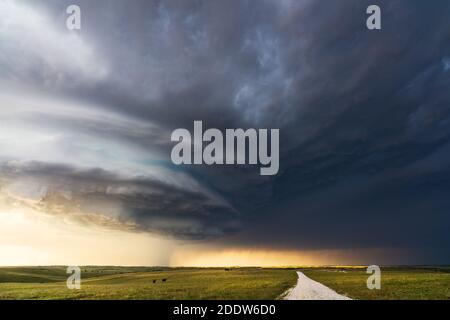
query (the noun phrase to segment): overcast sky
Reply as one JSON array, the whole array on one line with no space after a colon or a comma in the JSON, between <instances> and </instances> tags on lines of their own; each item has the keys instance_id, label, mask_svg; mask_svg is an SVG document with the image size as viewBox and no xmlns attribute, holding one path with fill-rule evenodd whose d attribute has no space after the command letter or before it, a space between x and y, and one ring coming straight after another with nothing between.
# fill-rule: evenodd
<instances>
[{"instance_id":1,"label":"overcast sky","mask_svg":"<svg viewBox=\"0 0 450 320\"><path fill-rule=\"evenodd\" d=\"M214 1L77 1L23 1L1 0L0 7L0 188L3 198L61 217L74 216L85 223L172 238L187 242L210 243L225 247L297 250L396 250L409 253L403 263L450 263L450 88L450 1L397 0L376 1L382 10L382 30L370 31L366 28L366 8L375 1L357 0L323 1L304 0ZM259 176L259 166L174 166L170 160L172 130L179 128L193 129L193 120L202 120L205 128L280 128L280 170L276 176ZM82 30L70 32L66 27L66 7L78 3L82 12Z\"/></svg>"}]
</instances>

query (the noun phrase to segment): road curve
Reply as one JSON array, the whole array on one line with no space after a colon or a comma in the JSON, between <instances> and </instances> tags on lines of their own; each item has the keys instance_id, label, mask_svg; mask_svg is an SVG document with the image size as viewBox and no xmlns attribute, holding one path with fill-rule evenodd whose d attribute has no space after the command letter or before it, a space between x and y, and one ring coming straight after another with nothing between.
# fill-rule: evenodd
<instances>
[{"instance_id":1,"label":"road curve","mask_svg":"<svg viewBox=\"0 0 450 320\"><path fill-rule=\"evenodd\" d=\"M309 278L302 273L298 271L298 281L296 286L288 291L284 297L284 300L352 300L345 296L339 294L324 285Z\"/></svg>"}]
</instances>

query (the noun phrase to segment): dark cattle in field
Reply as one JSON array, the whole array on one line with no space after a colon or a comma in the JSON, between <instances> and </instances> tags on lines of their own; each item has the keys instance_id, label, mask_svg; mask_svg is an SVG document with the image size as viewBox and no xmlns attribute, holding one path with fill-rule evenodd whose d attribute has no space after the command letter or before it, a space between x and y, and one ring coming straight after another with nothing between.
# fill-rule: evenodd
<instances>
[{"instance_id":1,"label":"dark cattle in field","mask_svg":"<svg viewBox=\"0 0 450 320\"><path fill-rule=\"evenodd\" d=\"M153 283L156 283L156 280L153 280Z\"/></svg>"},{"instance_id":2,"label":"dark cattle in field","mask_svg":"<svg viewBox=\"0 0 450 320\"><path fill-rule=\"evenodd\" d=\"M167 279L162 279L163 282L166 282Z\"/></svg>"}]
</instances>

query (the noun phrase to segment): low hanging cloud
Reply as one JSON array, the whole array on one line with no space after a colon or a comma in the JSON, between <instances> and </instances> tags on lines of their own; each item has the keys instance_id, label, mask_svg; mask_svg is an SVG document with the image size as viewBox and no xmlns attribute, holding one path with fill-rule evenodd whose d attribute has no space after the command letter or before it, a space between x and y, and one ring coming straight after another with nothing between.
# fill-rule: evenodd
<instances>
[{"instance_id":1,"label":"low hanging cloud","mask_svg":"<svg viewBox=\"0 0 450 320\"><path fill-rule=\"evenodd\" d=\"M191 239L200 239L220 236L237 231L240 227L236 211L223 200L200 190L186 189L147 177L125 177L100 169L85 170L64 165L50 164L34 162L24 163L11 162L0 165L1 189L3 193L24 203L35 209L85 222L96 223L109 227L113 226L121 229L150 232Z\"/></svg>"}]
</instances>

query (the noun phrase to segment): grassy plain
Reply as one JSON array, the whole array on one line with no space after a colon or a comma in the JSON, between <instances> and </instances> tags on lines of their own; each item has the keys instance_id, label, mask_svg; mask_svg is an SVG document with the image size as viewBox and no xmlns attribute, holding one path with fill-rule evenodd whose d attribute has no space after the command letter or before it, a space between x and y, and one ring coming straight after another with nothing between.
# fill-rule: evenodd
<instances>
[{"instance_id":1,"label":"grassy plain","mask_svg":"<svg viewBox=\"0 0 450 320\"><path fill-rule=\"evenodd\" d=\"M375 300L446 300L450 299L450 267L381 267L381 290L368 290L366 282L369 276L366 272L366 268L345 267L325 268L308 268L301 270L306 276L327 286L339 293L354 299Z\"/></svg>"},{"instance_id":2,"label":"grassy plain","mask_svg":"<svg viewBox=\"0 0 450 320\"><path fill-rule=\"evenodd\" d=\"M0 299L168 299L206 299L210 300L219 299L243 300L250 299L261 300L278 298L288 289L296 284L297 279L296 270L302 271L309 277L352 299L450 299L450 267L382 267L381 290L368 290L366 284L368 276L364 267L274 268L178 268L156 267L107 267L87 266L82 268L82 283L81 290L68 290L66 286L66 267L0 267Z\"/></svg>"},{"instance_id":3,"label":"grassy plain","mask_svg":"<svg viewBox=\"0 0 450 320\"><path fill-rule=\"evenodd\" d=\"M210 268L206 269L182 268L144 268L110 267L82 267L82 277L81 290L68 290L66 286L67 275L64 267L23 267L19 268L0 268L0 299L244 299L275 299L289 288L295 285L297 276L293 270L288 271L284 269L239 268Z\"/></svg>"}]
</instances>

